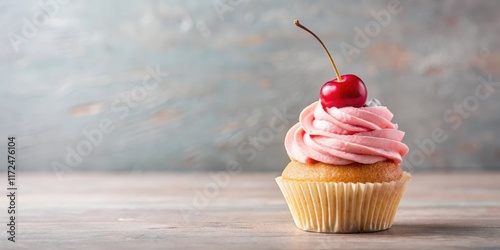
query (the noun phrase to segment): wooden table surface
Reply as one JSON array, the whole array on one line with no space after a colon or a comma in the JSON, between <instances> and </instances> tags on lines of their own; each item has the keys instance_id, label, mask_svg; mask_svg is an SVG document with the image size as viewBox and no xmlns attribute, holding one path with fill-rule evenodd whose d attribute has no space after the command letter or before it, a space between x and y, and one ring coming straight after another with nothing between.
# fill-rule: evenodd
<instances>
[{"instance_id":1,"label":"wooden table surface","mask_svg":"<svg viewBox=\"0 0 500 250\"><path fill-rule=\"evenodd\" d=\"M61 182L52 174L19 172L18 176L18 222L16 243L9 242L5 232L0 241L0 249L327 249L344 248L411 249L500 248L500 173L424 174L415 173L401 204L392 228L383 232L360 234L324 234L304 232L296 228L280 191L274 180L278 173L231 174L228 185L223 178L218 182L208 173L187 174L162 172L141 174L123 173L76 173L65 176ZM1 209L0 217L3 225L7 218L6 209ZM0 204L2 208L8 207L5 195ZM2 181L2 189L6 188Z\"/></svg>"}]
</instances>

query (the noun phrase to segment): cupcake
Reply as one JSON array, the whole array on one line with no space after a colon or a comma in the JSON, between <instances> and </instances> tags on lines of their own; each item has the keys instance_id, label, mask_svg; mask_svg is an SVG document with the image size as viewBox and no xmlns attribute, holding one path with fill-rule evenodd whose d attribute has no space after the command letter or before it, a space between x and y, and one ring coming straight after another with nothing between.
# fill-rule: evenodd
<instances>
[{"instance_id":1,"label":"cupcake","mask_svg":"<svg viewBox=\"0 0 500 250\"><path fill-rule=\"evenodd\" d=\"M299 122L288 131L285 140L285 147L291 161L276 180L286 200L296 226L305 231L333 233L355 233L385 230L391 227L400 201L411 178L411 174L401 171L402 158L408 151L408 147L401 142L405 133L399 130L397 124L392 123L393 114L376 100L366 103L367 95L366 87L361 79L354 75L340 75L330 55L327 51L338 78L328 82L321 88L319 101L312 103L301 112ZM314 35L326 49L321 40L296 20L295 24Z\"/></svg>"}]
</instances>

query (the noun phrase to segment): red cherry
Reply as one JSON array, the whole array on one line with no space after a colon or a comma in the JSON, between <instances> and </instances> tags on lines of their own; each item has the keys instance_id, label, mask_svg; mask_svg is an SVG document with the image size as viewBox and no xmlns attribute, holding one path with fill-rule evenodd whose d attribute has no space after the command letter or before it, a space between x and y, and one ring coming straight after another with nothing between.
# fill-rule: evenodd
<instances>
[{"instance_id":1,"label":"red cherry","mask_svg":"<svg viewBox=\"0 0 500 250\"><path fill-rule=\"evenodd\" d=\"M355 75L351 74L343 75L341 76L329 51L319 37L318 37L311 31L304 26L296 19L293 24L306 31L316 38L327 54L337 77L337 78L325 83L320 90L320 99L324 109L335 107L340 108L349 106L356 107L361 107L365 104L367 97L367 90L365 85L361 79Z\"/></svg>"},{"instance_id":2,"label":"red cherry","mask_svg":"<svg viewBox=\"0 0 500 250\"><path fill-rule=\"evenodd\" d=\"M352 74L341 75L341 82L338 82L337 78L327 82L323 85L320 91L320 97L321 103L325 109L333 107L340 108L349 106L356 107L361 107L365 104L367 97L367 90L365 85L361 79L357 76Z\"/></svg>"}]
</instances>

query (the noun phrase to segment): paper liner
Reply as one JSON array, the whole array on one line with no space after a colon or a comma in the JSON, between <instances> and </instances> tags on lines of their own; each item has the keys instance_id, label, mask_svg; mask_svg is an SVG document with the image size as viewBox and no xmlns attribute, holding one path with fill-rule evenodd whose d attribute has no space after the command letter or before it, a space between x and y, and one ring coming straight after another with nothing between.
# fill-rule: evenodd
<instances>
[{"instance_id":1,"label":"paper liner","mask_svg":"<svg viewBox=\"0 0 500 250\"><path fill-rule=\"evenodd\" d=\"M407 184L411 179L411 175L405 171L402 178L398 181L379 183L352 183L330 182L311 182L289 181L284 180L280 177L275 178L285 198L290 210L296 226L301 229L307 231L331 233L350 233L369 232L385 230L391 227L400 201L405 191Z\"/></svg>"}]
</instances>

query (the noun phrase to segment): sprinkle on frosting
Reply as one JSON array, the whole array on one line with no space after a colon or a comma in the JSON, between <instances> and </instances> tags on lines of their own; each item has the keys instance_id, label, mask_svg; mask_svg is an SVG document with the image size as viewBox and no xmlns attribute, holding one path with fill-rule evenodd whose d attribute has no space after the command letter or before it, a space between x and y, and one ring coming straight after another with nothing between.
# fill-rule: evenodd
<instances>
[{"instance_id":1,"label":"sprinkle on frosting","mask_svg":"<svg viewBox=\"0 0 500 250\"><path fill-rule=\"evenodd\" d=\"M366 102L365 106L371 107L376 106L382 106L381 102L377 99L374 98Z\"/></svg>"}]
</instances>

